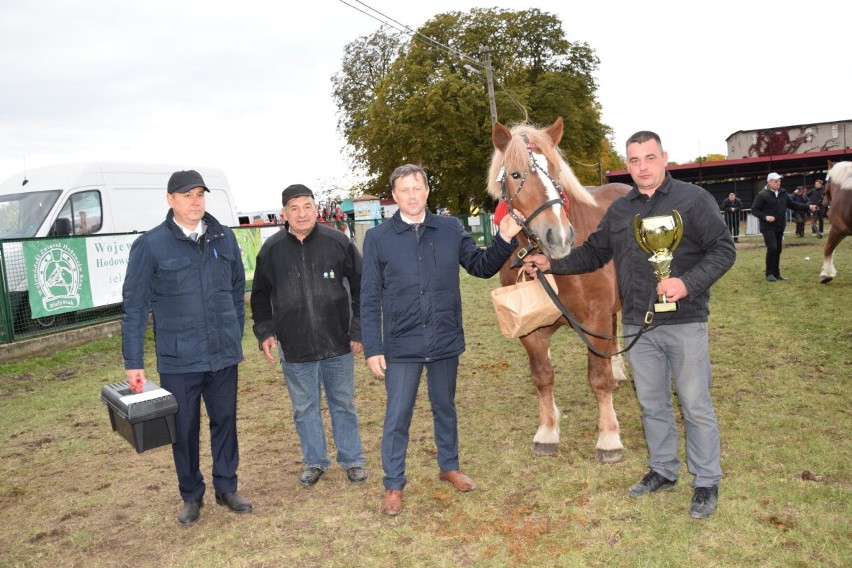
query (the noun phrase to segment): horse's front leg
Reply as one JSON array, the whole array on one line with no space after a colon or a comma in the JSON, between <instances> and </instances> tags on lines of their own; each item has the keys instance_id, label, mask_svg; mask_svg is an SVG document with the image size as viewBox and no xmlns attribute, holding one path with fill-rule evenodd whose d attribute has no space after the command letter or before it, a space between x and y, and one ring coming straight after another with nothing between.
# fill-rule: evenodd
<instances>
[{"instance_id":1,"label":"horse's front leg","mask_svg":"<svg viewBox=\"0 0 852 568\"><path fill-rule=\"evenodd\" d=\"M555 402L553 394L554 374L550 350L551 337L553 332L545 329L540 329L520 339L527 350L533 383L537 390L539 406L539 426L534 438L534 454L541 456L551 456L555 454L560 440L559 422L560 414Z\"/></svg>"},{"instance_id":2,"label":"horse's front leg","mask_svg":"<svg viewBox=\"0 0 852 568\"><path fill-rule=\"evenodd\" d=\"M820 277L820 282L824 284L830 282L837 274L833 261L833 252L844 236L836 227L833 223L824 246L824 260Z\"/></svg>"},{"instance_id":3,"label":"horse's front leg","mask_svg":"<svg viewBox=\"0 0 852 568\"><path fill-rule=\"evenodd\" d=\"M613 391L616 386L616 381L613 376L612 364L610 357L601 357L589 351L588 356L588 377L590 385L595 395L599 407L598 436L596 446L596 458L599 463L616 463L622 460L623 447L620 437L620 429L613 403ZM614 342L601 342L595 347L603 352L607 349L611 351L615 344Z\"/></svg>"}]
</instances>

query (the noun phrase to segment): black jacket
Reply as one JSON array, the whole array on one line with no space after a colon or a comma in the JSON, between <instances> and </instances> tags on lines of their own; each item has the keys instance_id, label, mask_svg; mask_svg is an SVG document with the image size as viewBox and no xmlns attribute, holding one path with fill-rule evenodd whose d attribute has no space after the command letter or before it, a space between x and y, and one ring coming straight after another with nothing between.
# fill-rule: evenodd
<instances>
[{"instance_id":1,"label":"black jacket","mask_svg":"<svg viewBox=\"0 0 852 568\"><path fill-rule=\"evenodd\" d=\"M351 351L350 341L361 341L360 314L361 257L353 242L340 231L317 224L302 242L285 228L266 240L258 254L250 300L254 322L253 331L260 345L269 337L276 336L283 350L286 361L294 363L316 361L342 355Z\"/></svg>"},{"instance_id":2,"label":"black jacket","mask_svg":"<svg viewBox=\"0 0 852 568\"><path fill-rule=\"evenodd\" d=\"M574 250L565 258L551 261L551 272L559 274L577 274L596 270L610 260L614 260L623 305L622 314L624 324L642 325L650 303L657 298L656 290L657 280L648 255L637 243L632 230L634 216L646 217L668 215L675 209L681 215L684 227L682 241L674 252L671 267L671 276L682 279L688 291L688 296L680 300L677 312L654 315L654 324L678 324L708 321L710 288L733 264L736 256L733 240L719 212L718 206L710 193L697 186L674 179L667 172L665 180L650 199L633 187L629 193L615 201L609 208L595 231L584 244Z\"/></svg>"},{"instance_id":3,"label":"black jacket","mask_svg":"<svg viewBox=\"0 0 852 568\"><path fill-rule=\"evenodd\" d=\"M786 209L790 209L802 211L809 211L809 206L805 204L801 204L793 201L791 195L780 189L777 195L766 186L762 191L759 192L753 201L750 213L760 220L759 229L762 232L768 231L783 232L786 226ZM774 220L771 222L766 221L766 216L773 216Z\"/></svg>"}]
</instances>

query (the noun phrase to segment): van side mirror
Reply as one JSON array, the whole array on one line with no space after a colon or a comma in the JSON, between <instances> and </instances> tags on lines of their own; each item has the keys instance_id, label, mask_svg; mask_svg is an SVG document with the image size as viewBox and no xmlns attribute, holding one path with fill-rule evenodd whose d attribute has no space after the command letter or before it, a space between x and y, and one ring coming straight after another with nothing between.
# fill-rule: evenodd
<instances>
[{"instance_id":1,"label":"van side mirror","mask_svg":"<svg viewBox=\"0 0 852 568\"><path fill-rule=\"evenodd\" d=\"M48 235L48 236L61 237L73 235L73 227L70 219L62 217L56 219Z\"/></svg>"}]
</instances>

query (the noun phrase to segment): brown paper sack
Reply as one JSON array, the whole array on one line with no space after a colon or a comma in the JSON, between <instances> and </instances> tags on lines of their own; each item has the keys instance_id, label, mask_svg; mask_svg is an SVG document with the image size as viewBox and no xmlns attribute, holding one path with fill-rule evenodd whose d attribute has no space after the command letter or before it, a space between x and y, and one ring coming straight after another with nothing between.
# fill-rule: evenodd
<instances>
[{"instance_id":1,"label":"brown paper sack","mask_svg":"<svg viewBox=\"0 0 852 568\"><path fill-rule=\"evenodd\" d=\"M492 290L491 295L500 328L503 335L508 338L516 338L526 335L539 328L553 324L562 314L559 308L550 298L540 282L534 280L530 280ZM558 295L558 290L553 274L544 275L552 288Z\"/></svg>"}]
</instances>

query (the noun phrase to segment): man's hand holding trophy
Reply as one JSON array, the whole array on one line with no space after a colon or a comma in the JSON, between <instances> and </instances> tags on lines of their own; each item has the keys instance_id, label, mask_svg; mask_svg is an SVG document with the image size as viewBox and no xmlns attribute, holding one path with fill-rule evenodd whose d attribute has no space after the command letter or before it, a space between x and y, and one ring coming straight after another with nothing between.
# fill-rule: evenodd
<instances>
[{"instance_id":1,"label":"man's hand holding trophy","mask_svg":"<svg viewBox=\"0 0 852 568\"><path fill-rule=\"evenodd\" d=\"M642 219L639 214L635 215L633 222L633 229L634 237L641 248L652 255L648 260L652 264L658 282L670 277L673 253L680 243L683 235L683 221L678 211L673 210L671 215L649 217ZM665 294L660 294L653 308L656 313L677 311L677 302L667 302Z\"/></svg>"}]
</instances>

